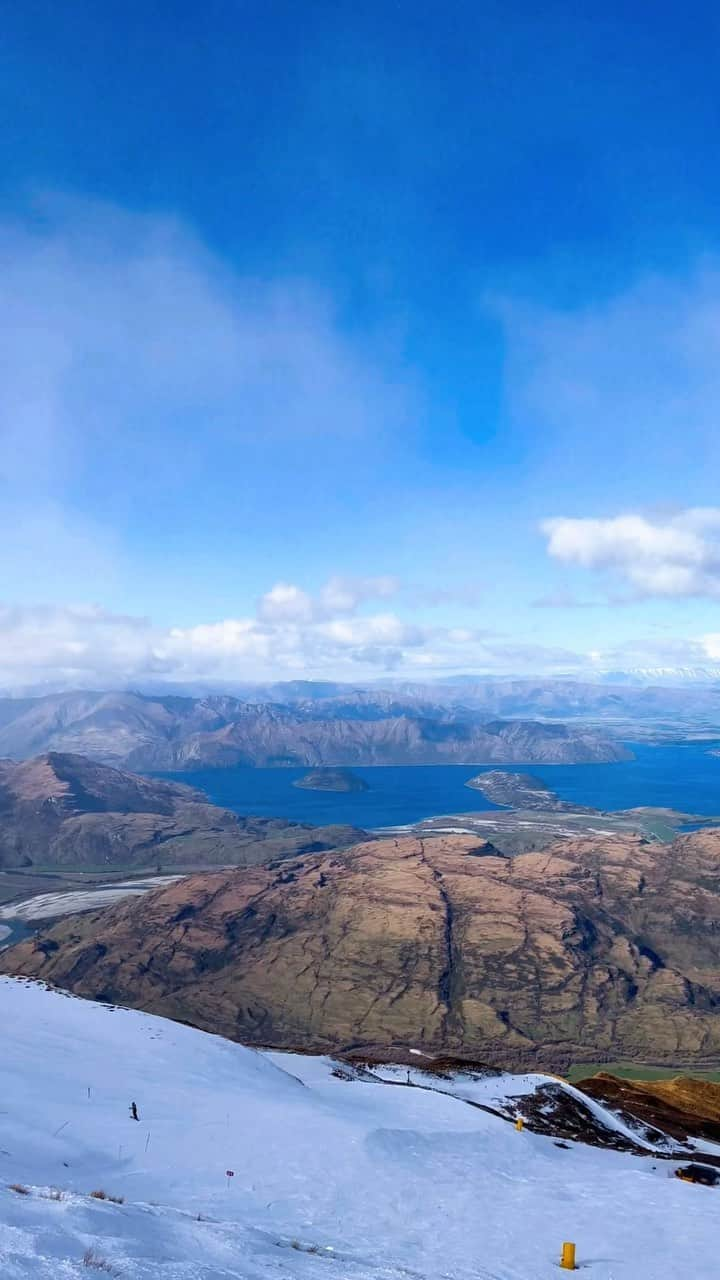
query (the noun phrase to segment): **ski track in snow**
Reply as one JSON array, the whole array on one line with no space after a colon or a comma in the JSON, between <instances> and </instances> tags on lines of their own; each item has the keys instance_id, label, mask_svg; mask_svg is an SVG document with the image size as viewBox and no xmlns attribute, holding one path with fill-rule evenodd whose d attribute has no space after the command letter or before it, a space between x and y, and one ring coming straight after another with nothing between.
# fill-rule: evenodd
<instances>
[{"instance_id":1,"label":"ski track in snow","mask_svg":"<svg viewBox=\"0 0 720 1280\"><path fill-rule=\"evenodd\" d=\"M673 1179L674 1163L570 1143L569 1149L462 1102L463 1097L490 1106L530 1091L549 1077L506 1075L440 1081L440 1087L407 1087L407 1067L374 1069L394 1084L334 1078L332 1059L274 1052L263 1054L160 1018L86 1002L23 980L0 978L0 1275L3 1280L90 1280L110 1274L82 1265L83 1252L91 1247L121 1280L406 1280L554 1280L562 1240L576 1240L581 1271L590 1280L673 1280L691 1272L695 1280L715 1280L720 1242L720 1192ZM91 1199L88 1192L99 1188L125 1199L123 1205ZM598 1103L594 1113L611 1127L626 1128ZM427 1086L429 1077L411 1068L410 1083ZM128 1115L132 1100L139 1106L139 1124ZM29 1188L29 1196L9 1190L12 1182ZM63 1199L47 1199L50 1188L61 1189Z\"/></svg>"}]
</instances>

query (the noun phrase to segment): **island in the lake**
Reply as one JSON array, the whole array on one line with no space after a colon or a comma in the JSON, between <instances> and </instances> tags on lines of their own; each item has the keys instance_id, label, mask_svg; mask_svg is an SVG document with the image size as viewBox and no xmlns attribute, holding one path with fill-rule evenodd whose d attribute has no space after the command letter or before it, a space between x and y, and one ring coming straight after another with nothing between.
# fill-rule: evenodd
<instances>
[{"instance_id":1,"label":"island in the lake","mask_svg":"<svg viewBox=\"0 0 720 1280\"><path fill-rule=\"evenodd\" d=\"M301 778L294 781L292 785L298 788L320 791L326 791L342 793L359 792L368 790L368 784L360 777L350 770L341 768L337 769L322 768L310 772Z\"/></svg>"},{"instance_id":2,"label":"island in the lake","mask_svg":"<svg viewBox=\"0 0 720 1280\"><path fill-rule=\"evenodd\" d=\"M578 813L592 813L596 811L583 806L570 805L564 802L540 779L534 775L497 770L490 770L476 775L465 783L467 787L479 791L494 804L528 810L559 811L572 811Z\"/></svg>"}]
</instances>

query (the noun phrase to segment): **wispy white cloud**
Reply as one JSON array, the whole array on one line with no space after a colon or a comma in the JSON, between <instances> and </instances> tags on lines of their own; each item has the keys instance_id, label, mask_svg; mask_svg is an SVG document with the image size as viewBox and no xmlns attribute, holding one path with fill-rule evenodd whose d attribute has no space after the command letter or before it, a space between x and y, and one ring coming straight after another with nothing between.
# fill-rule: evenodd
<instances>
[{"instance_id":1,"label":"wispy white cloud","mask_svg":"<svg viewBox=\"0 0 720 1280\"><path fill-rule=\"evenodd\" d=\"M289 492L301 492L298 468L339 470L346 453L368 459L375 447L382 453L412 432L417 401L411 373L399 370L390 344L367 333L347 333L332 295L308 282L294 278L254 279L239 276L202 244L189 228L172 217L130 213L109 205L54 196L38 198L21 219L0 221L0 539L22 547L23 564L6 557L11 581L23 583L32 562L51 581L62 573L71 595L89 596L126 556L132 573L132 501L143 518L160 499L165 521L183 526L189 518L201 525L213 514L207 491L217 473L235 478L241 504L245 489L262 484L271 503L280 476Z\"/></svg>"},{"instance_id":2,"label":"wispy white cloud","mask_svg":"<svg viewBox=\"0 0 720 1280\"><path fill-rule=\"evenodd\" d=\"M400 591L400 581L390 574L372 577L351 577L335 576L328 580L314 598L295 584L283 582L276 583L259 601L258 615L264 622L302 622L319 621L338 615L354 614L361 605L371 599L388 599Z\"/></svg>"},{"instance_id":3,"label":"wispy white cloud","mask_svg":"<svg viewBox=\"0 0 720 1280\"><path fill-rule=\"evenodd\" d=\"M42 475L49 482L59 464L67 477L75 449L123 444L129 453L138 445L147 447L147 424L157 438L161 421L172 417L176 445L200 425L214 436L228 431L251 437L261 433L279 441L299 433L305 438L365 437L408 425L406 387L396 387L371 348L343 336L332 298L307 282L289 279L259 281L238 277L207 250L185 225L169 217L130 214L112 206L49 197L23 225L0 223L0 296L4 371L0 402L8 446L2 459L4 473ZM112 438L119 424L123 440Z\"/></svg>"},{"instance_id":4,"label":"wispy white cloud","mask_svg":"<svg viewBox=\"0 0 720 1280\"><path fill-rule=\"evenodd\" d=\"M639 597L720 597L720 508L694 508L663 518L652 519L641 514L626 514L604 519L559 517L545 520L542 524L550 556L566 564L575 564L587 569L617 574Z\"/></svg>"}]
</instances>

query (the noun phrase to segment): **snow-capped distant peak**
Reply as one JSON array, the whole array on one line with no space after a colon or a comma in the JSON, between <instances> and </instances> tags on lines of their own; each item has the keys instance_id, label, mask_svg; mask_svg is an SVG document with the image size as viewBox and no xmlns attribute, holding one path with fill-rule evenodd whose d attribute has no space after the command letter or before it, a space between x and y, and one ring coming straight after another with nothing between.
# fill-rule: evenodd
<instances>
[{"instance_id":1,"label":"snow-capped distant peak","mask_svg":"<svg viewBox=\"0 0 720 1280\"><path fill-rule=\"evenodd\" d=\"M600 678L605 682L611 684L666 684L671 685L694 684L712 684L720 681L720 667L713 666L693 667L668 667L662 666L603 671Z\"/></svg>"}]
</instances>

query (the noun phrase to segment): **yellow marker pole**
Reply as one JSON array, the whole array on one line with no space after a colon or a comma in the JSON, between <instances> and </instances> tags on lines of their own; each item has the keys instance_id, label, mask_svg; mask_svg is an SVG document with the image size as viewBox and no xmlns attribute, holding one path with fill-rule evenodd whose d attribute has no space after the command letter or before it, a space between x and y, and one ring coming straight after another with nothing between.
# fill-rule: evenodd
<instances>
[{"instance_id":1,"label":"yellow marker pole","mask_svg":"<svg viewBox=\"0 0 720 1280\"><path fill-rule=\"evenodd\" d=\"M522 1117L517 1117L515 1125L516 1130L520 1132L523 1130L524 1121L523 1121Z\"/></svg>"},{"instance_id":2,"label":"yellow marker pole","mask_svg":"<svg viewBox=\"0 0 720 1280\"><path fill-rule=\"evenodd\" d=\"M563 1242L560 1263L561 1268L572 1270L576 1269L575 1254L576 1244L572 1242Z\"/></svg>"}]
</instances>

